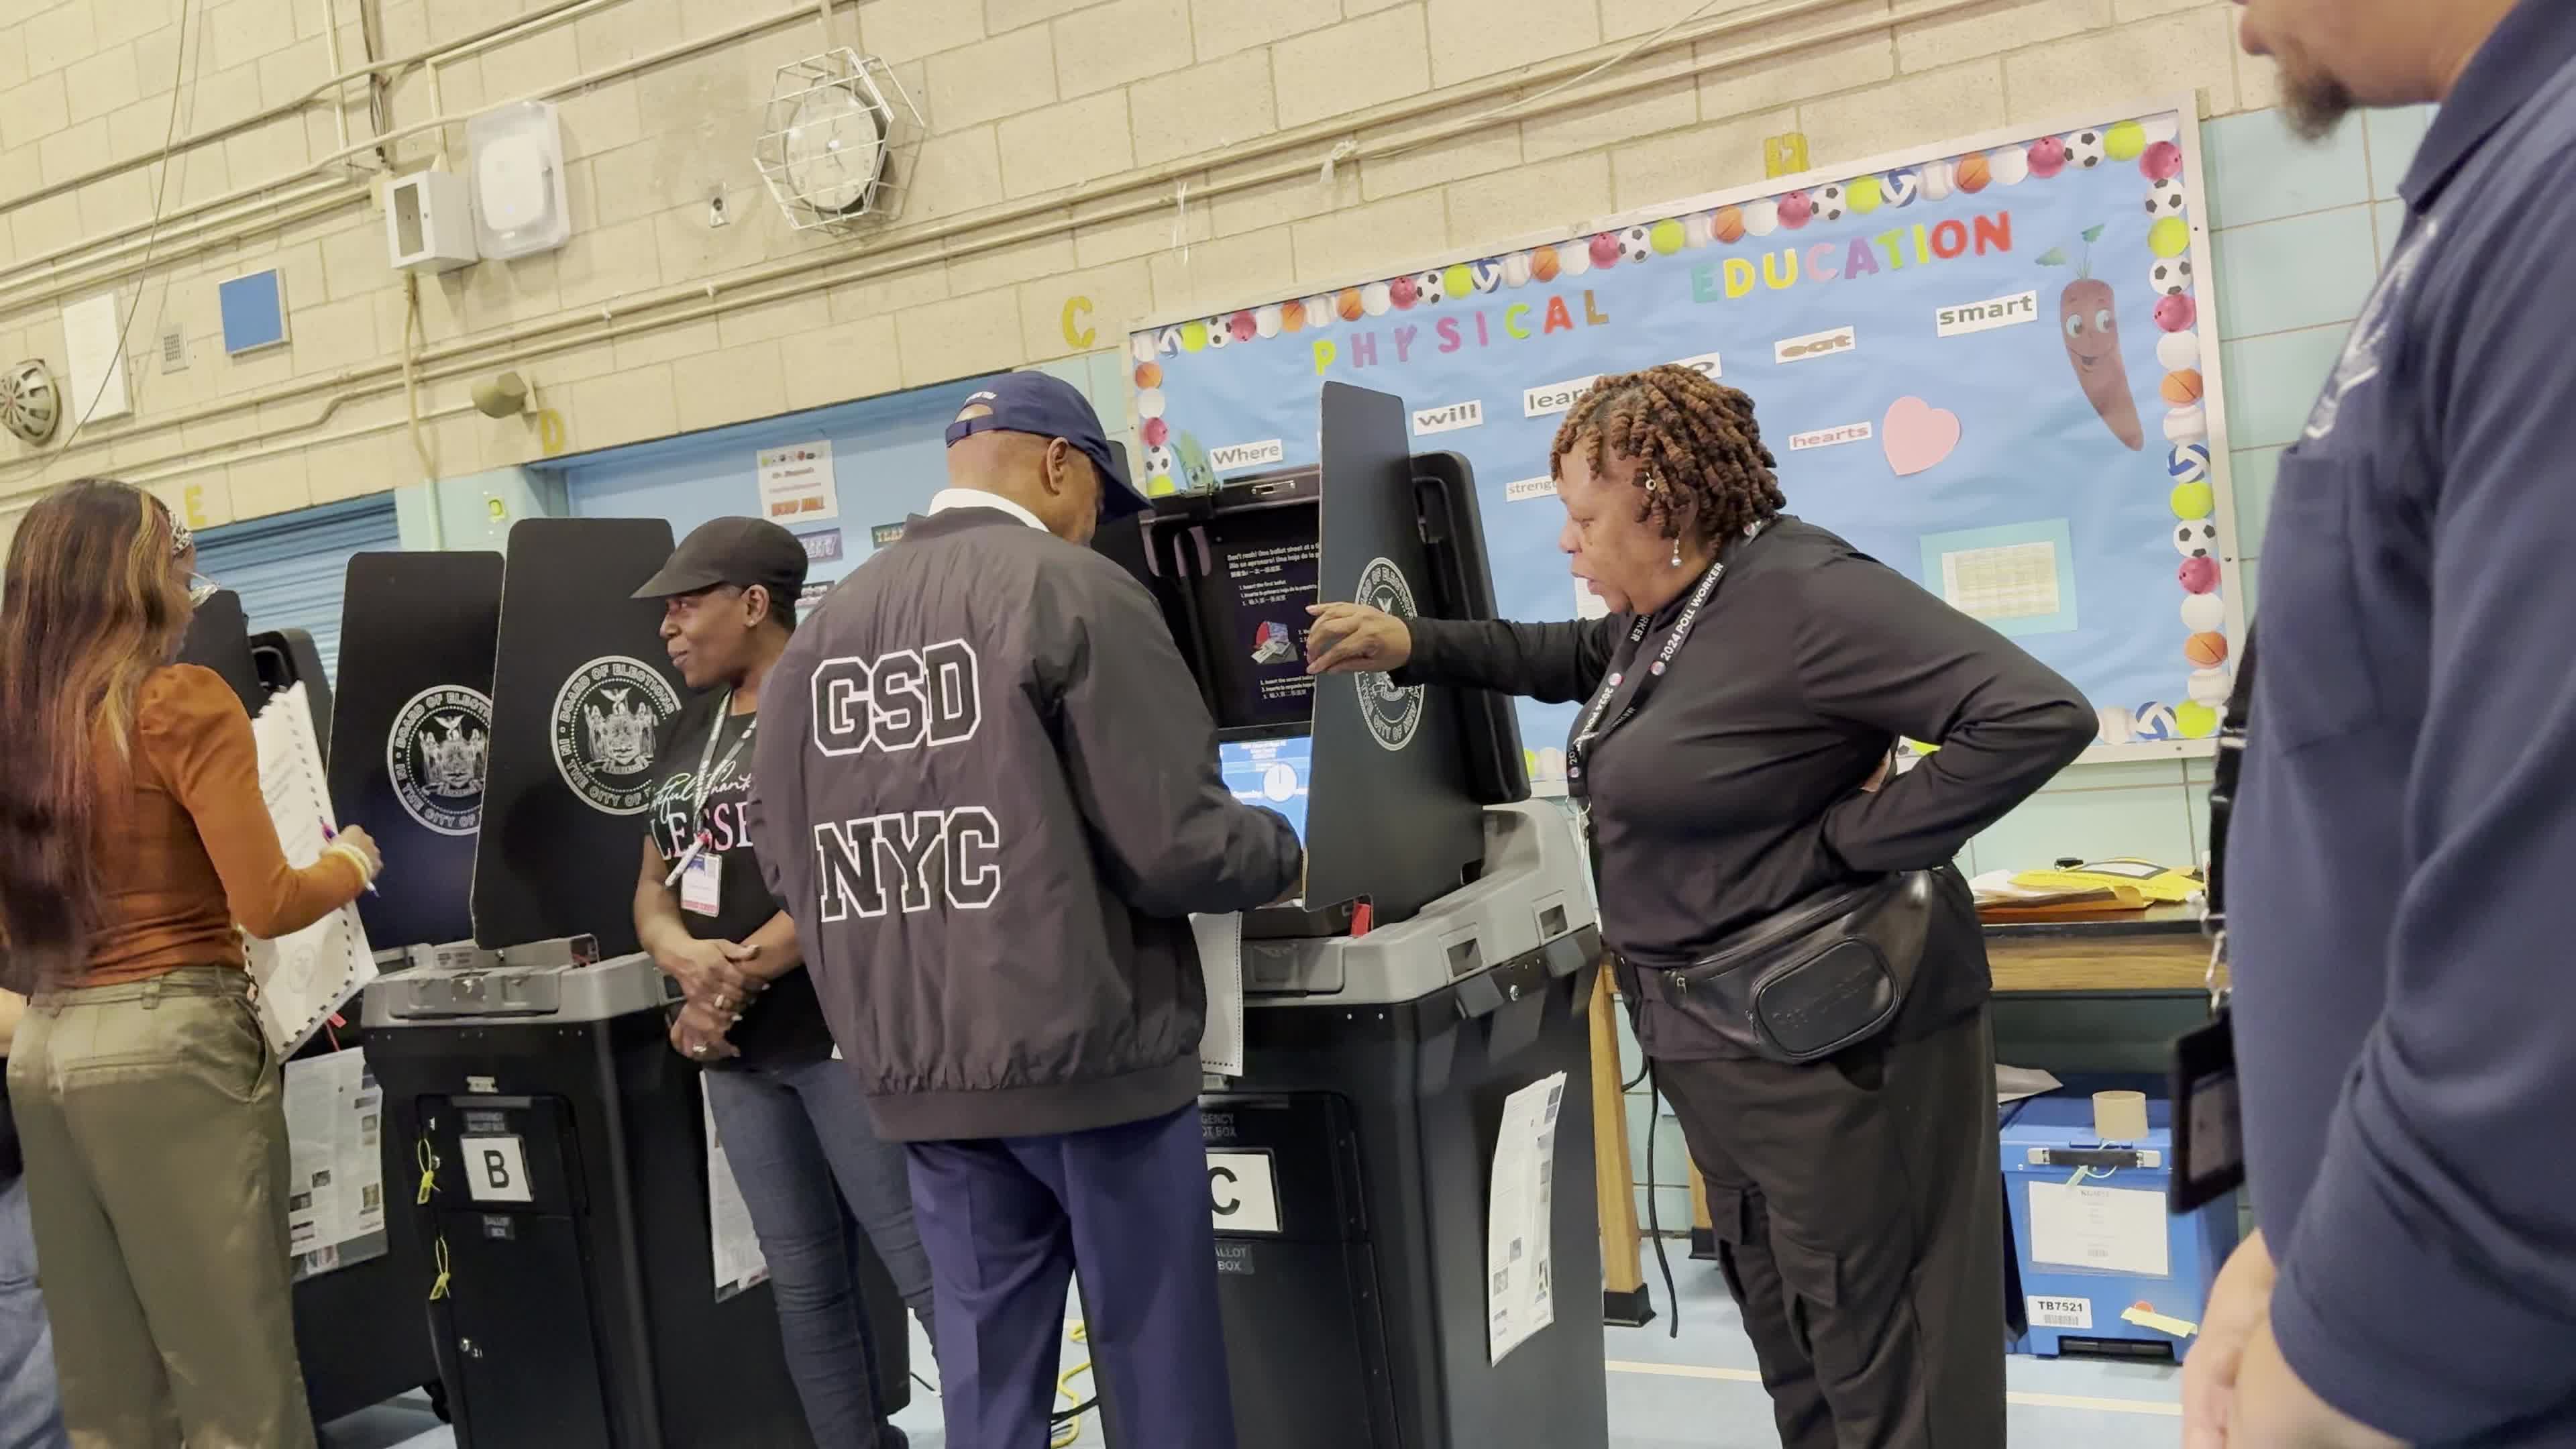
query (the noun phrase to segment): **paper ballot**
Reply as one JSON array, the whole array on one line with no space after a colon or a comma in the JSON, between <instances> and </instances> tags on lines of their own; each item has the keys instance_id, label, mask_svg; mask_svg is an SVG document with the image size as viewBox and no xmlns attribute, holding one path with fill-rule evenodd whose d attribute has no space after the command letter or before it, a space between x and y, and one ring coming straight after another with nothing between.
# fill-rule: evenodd
<instances>
[{"instance_id":1,"label":"paper ballot","mask_svg":"<svg viewBox=\"0 0 2576 1449\"><path fill-rule=\"evenodd\" d=\"M714 1299L721 1303L768 1279L769 1272L745 1203L723 1147L710 1104L705 1098L702 1075L702 1109L707 1157Z\"/></svg>"},{"instance_id":2,"label":"paper ballot","mask_svg":"<svg viewBox=\"0 0 2576 1449\"><path fill-rule=\"evenodd\" d=\"M1560 1071L1515 1092L1506 1100L1495 1153L1489 1202L1488 1253L1489 1361L1497 1364L1528 1339L1553 1324L1552 1211L1554 1147L1567 1076Z\"/></svg>"},{"instance_id":3,"label":"paper ballot","mask_svg":"<svg viewBox=\"0 0 2576 1449\"><path fill-rule=\"evenodd\" d=\"M249 969L258 990L257 1007L264 1030L281 1059L292 1055L377 974L367 937L354 904L332 912L305 929L274 941L250 940ZM314 864L326 849L325 822L336 822L304 685L298 684L271 696L253 723L263 794L288 863L300 869Z\"/></svg>"},{"instance_id":4,"label":"paper ballot","mask_svg":"<svg viewBox=\"0 0 2576 1449\"><path fill-rule=\"evenodd\" d=\"M1232 1078L1244 1074L1244 996L1241 960L1242 916L1238 914L1191 916L1191 923L1206 984L1206 1018L1200 1050L1202 1072Z\"/></svg>"}]
</instances>

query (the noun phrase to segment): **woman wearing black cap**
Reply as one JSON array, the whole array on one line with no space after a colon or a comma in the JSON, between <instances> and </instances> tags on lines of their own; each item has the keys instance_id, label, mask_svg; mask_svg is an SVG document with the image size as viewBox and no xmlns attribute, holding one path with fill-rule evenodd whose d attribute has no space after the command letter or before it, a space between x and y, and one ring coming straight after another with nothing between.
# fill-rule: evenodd
<instances>
[{"instance_id":1,"label":"woman wearing black cap","mask_svg":"<svg viewBox=\"0 0 2576 1449\"><path fill-rule=\"evenodd\" d=\"M696 529L638 596L665 601L662 635L671 661L698 695L666 728L654 756L666 772L653 794L634 907L638 940L687 997L670 1031L673 1048L705 1066L708 1101L769 1267L791 1373L818 1449L900 1449L905 1437L880 1418L855 1244L845 1226L855 1220L928 1331L933 1317L929 1266L915 1229L904 1152L876 1138L857 1081L840 1063L803 962L794 926L770 894L743 825L760 687L792 634L808 556L793 534L764 520L724 517Z\"/></svg>"},{"instance_id":2,"label":"woman wearing black cap","mask_svg":"<svg viewBox=\"0 0 2576 1449\"><path fill-rule=\"evenodd\" d=\"M1827 532L1789 516L1746 395L1678 365L1602 379L1562 423L1549 459L1568 518L1559 546L1610 614L1592 622L1535 625L1399 619L1349 603L1320 605L1309 639L1312 671L1373 670L1584 704L1567 750L1567 780L1592 826L1602 919L1644 1049L1708 1185L1722 1268L1744 1315L1787 1449L2004 1444L2005 1310L1987 957L1970 894L1950 859L2092 742L2096 720L2074 687L2008 641ZM1882 778L1898 735L1942 745L1909 774Z\"/></svg>"}]
</instances>

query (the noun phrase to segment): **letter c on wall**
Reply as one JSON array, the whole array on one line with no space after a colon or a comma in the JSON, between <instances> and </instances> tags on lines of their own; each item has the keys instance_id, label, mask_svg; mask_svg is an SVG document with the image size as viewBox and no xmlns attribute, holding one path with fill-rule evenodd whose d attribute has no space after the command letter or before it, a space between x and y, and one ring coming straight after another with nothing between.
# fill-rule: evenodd
<instances>
[{"instance_id":1,"label":"letter c on wall","mask_svg":"<svg viewBox=\"0 0 2576 1449\"><path fill-rule=\"evenodd\" d=\"M1095 308L1092 300L1086 296L1077 295L1066 299L1061 314L1061 324L1064 337L1068 344L1077 348L1090 348L1097 340L1096 329L1080 323L1079 319L1089 316Z\"/></svg>"}]
</instances>

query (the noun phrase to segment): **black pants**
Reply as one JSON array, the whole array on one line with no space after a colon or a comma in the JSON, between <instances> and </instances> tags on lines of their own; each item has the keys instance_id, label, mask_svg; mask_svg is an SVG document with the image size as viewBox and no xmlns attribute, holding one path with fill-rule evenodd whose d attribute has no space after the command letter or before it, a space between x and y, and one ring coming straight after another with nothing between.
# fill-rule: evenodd
<instances>
[{"instance_id":1,"label":"black pants","mask_svg":"<svg viewBox=\"0 0 2576 1449\"><path fill-rule=\"evenodd\" d=\"M1785 1449L2000 1449L2005 1443L2003 1241L1990 1021L1985 1010L1915 1041L1867 1044L1828 1061L1795 1067L1754 1060L1657 1061L1656 1082L1671 1103L1706 1184L1722 1267L1755 1346Z\"/></svg>"}]
</instances>

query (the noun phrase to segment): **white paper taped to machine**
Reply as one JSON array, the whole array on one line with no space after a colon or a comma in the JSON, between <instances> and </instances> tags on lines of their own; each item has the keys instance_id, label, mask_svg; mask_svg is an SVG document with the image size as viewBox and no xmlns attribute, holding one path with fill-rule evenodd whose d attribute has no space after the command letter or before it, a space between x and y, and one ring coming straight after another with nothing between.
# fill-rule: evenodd
<instances>
[{"instance_id":1,"label":"white paper taped to machine","mask_svg":"<svg viewBox=\"0 0 2576 1449\"><path fill-rule=\"evenodd\" d=\"M1242 915L1193 915L1190 920L1206 984L1206 1018L1200 1050L1202 1072L1232 1078L1244 1075L1244 994L1241 963Z\"/></svg>"}]
</instances>

